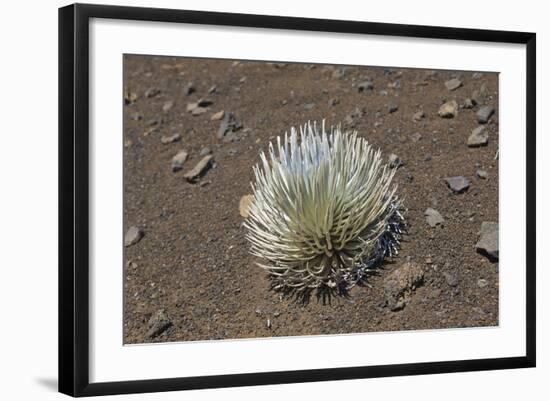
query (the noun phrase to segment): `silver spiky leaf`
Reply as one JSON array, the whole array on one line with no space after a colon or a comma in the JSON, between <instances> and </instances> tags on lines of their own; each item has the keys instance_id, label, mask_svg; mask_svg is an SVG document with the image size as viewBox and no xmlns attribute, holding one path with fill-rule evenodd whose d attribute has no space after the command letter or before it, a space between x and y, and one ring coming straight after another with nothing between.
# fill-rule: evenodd
<instances>
[{"instance_id":1,"label":"silver spiky leaf","mask_svg":"<svg viewBox=\"0 0 550 401\"><path fill-rule=\"evenodd\" d=\"M305 296L313 291L343 294L366 278L367 273L387 256L393 255L397 250L404 220L400 212L401 204L395 195L396 187L391 185L395 170L383 163L380 150L374 150L365 139L357 136L357 132L342 132L340 127L332 127L328 133L323 122L321 128L309 123L300 128L300 133L294 128L282 138L277 136L277 144L270 143L268 152L260 154L261 163L254 167L255 181L253 185L254 196L245 225L252 253L263 260L258 264L269 272L274 290Z\"/></svg>"}]
</instances>

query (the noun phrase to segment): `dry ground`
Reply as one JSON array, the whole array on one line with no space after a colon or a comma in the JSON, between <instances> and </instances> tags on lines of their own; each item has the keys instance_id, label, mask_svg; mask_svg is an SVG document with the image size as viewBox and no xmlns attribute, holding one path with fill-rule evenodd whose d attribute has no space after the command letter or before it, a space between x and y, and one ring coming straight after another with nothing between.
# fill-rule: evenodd
<instances>
[{"instance_id":1,"label":"dry ground","mask_svg":"<svg viewBox=\"0 0 550 401\"><path fill-rule=\"evenodd\" d=\"M475 252L481 221L498 221L498 90L498 74L413 69L327 66L139 56L124 57L125 88L138 99L124 106L124 207L125 229L135 225L143 229L144 237L136 244L125 248L125 290L124 343L200 340L482 326L498 325L498 264ZM409 228L399 256L383 265L378 275L371 278L369 287L354 288L349 299L337 299L327 306L314 300L305 306L268 291L268 279L249 254L238 206L240 198L251 191L252 167L270 140L305 121L324 119L330 124L341 123L356 130L387 155L395 152L403 162L396 175L400 196L405 199ZM472 149L465 144L473 128L477 127L476 109L460 109L456 118L444 119L437 115L442 102L454 99L461 105L477 90L485 91L485 101L497 109L488 125L489 145ZM409 259L424 269L424 283L411 293L409 304L397 312L384 306L383 279ZM242 126L235 142L225 142L216 137L220 121L211 121L211 115L221 110L233 113ZM182 176L202 157L198 154L205 146L211 149L216 164L195 184L188 183ZM172 324L155 337L147 336L151 316L163 309ZM465 175L472 183L467 192L454 195L445 184L444 177ZM213 103L205 114L194 116L185 110L188 103L208 97ZM171 172L171 158L183 148L190 155L181 172ZM431 229L423 213L429 207L439 210L446 222ZM450 92L443 82L458 76L464 85ZM160 137L179 133L182 140L164 145ZM371 79L375 89L359 92L356 84ZM192 81L196 91L186 96L184 88ZM488 172L487 180L475 176L480 167ZM426 117L413 122L413 114L422 110ZM399 108L390 114L390 104Z\"/></svg>"}]
</instances>

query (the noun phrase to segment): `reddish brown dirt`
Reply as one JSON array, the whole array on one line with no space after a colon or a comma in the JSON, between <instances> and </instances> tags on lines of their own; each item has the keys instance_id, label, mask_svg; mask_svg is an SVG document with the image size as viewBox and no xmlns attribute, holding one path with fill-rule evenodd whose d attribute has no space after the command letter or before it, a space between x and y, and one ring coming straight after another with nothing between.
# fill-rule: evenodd
<instances>
[{"instance_id":1,"label":"reddish brown dirt","mask_svg":"<svg viewBox=\"0 0 550 401\"><path fill-rule=\"evenodd\" d=\"M481 221L498 221L498 160L494 160L498 147L498 75L490 72L475 76L470 72L432 72L417 69L349 67L340 78L333 67L297 64L277 65L265 63L141 56L126 56L124 63L125 87L139 98L124 108L124 227L141 226L146 234L137 244L125 248L125 286L124 343L202 340L447 328L498 325L498 265L475 252ZM365 112L354 120L354 128L387 155L394 152L405 162L396 175L400 196L405 200L409 228L398 257L385 263L367 287L353 288L350 299L336 299L328 306L314 300L305 306L268 291L269 281L250 254L238 208L240 197L251 192L252 167L270 140L305 121L326 119L328 124L339 124L358 107ZM488 102L497 109L489 124L489 146L469 149L465 142L476 125L475 109L461 109L454 119L441 119L436 112L444 100L456 99L460 105L485 83L488 92ZM411 294L410 302L403 310L393 312L383 305L383 280L409 258L424 268L424 283ZM215 137L220 123L209 119L218 110L231 111L243 125L237 142L225 143ZM199 152L205 145L211 148L217 165L195 184L188 183L182 176L200 160ZM146 338L150 316L164 308L173 325L156 338ZM453 195L445 185L444 177L463 175L472 181L468 192ZM186 112L186 104L202 97L214 101L207 113L197 117ZM423 214L427 206L437 209L445 219L445 225L430 229ZM182 172L171 172L171 158L182 148L190 154ZM359 93L354 85L371 77L375 85L373 92ZM443 82L458 75L465 84L455 91L448 91ZM178 142L162 145L160 137L178 132L183 138ZM144 136L152 118L163 119L156 131ZM186 97L182 90L190 81L196 85L196 92ZM477 165L489 173L487 181L476 177ZM159 88L161 93L148 99L144 93L151 88ZM426 118L413 123L412 115L422 109ZM459 279L457 286L449 286L446 272ZM399 105L397 112L388 113L388 103ZM162 105L173 100L173 107L165 112ZM416 132L423 136L416 142L410 138ZM207 93L212 84L218 86L214 94ZM337 105L329 106L329 99L338 99ZM478 285L480 279L486 280L487 286ZM141 120L131 118L140 112ZM390 85L400 81L400 88Z\"/></svg>"}]
</instances>

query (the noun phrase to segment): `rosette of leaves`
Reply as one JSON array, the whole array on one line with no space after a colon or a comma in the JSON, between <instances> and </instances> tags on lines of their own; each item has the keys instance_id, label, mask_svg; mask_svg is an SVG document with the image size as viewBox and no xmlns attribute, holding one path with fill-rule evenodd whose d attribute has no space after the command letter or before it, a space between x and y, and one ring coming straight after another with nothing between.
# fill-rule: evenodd
<instances>
[{"instance_id":1,"label":"rosette of leaves","mask_svg":"<svg viewBox=\"0 0 550 401\"><path fill-rule=\"evenodd\" d=\"M332 127L327 133L324 122L320 126L309 123L299 128L299 132L295 128L269 145L268 151L260 153L261 162L254 167L255 181L252 185L254 196L245 225L252 254L260 258L259 265L269 273L272 289L307 299L314 290L318 296L347 295L352 287L365 282L369 273L388 256L393 256L397 251L404 222L401 203L396 194L396 186L391 186L395 170L383 162L380 150L374 150L369 143L355 132L342 132L340 127Z\"/></svg>"}]
</instances>

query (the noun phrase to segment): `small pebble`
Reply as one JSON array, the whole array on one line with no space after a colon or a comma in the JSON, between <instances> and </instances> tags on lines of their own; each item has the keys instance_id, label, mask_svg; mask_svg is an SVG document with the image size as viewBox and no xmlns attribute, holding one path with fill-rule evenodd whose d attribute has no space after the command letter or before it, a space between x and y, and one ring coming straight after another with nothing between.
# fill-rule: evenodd
<instances>
[{"instance_id":1,"label":"small pebble","mask_svg":"<svg viewBox=\"0 0 550 401\"><path fill-rule=\"evenodd\" d=\"M133 245L137 243L142 239L144 235L144 231L140 228L135 226L131 226L128 230L125 235L124 239L124 243L125 247L127 247Z\"/></svg>"},{"instance_id":2,"label":"small pebble","mask_svg":"<svg viewBox=\"0 0 550 401\"><path fill-rule=\"evenodd\" d=\"M175 172L182 170L184 164L187 159L188 155L188 153L184 150L182 150L176 154L172 159L172 165L171 163L172 171Z\"/></svg>"},{"instance_id":3,"label":"small pebble","mask_svg":"<svg viewBox=\"0 0 550 401\"><path fill-rule=\"evenodd\" d=\"M457 89L462 86L462 81L456 78L453 78L453 79L446 81L445 84L446 88L450 91L456 90Z\"/></svg>"},{"instance_id":4,"label":"small pebble","mask_svg":"<svg viewBox=\"0 0 550 401\"><path fill-rule=\"evenodd\" d=\"M173 101L168 101L164 103L162 108L163 112L167 112L173 107L174 103Z\"/></svg>"},{"instance_id":5,"label":"small pebble","mask_svg":"<svg viewBox=\"0 0 550 401\"><path fill-rule=\"evenodd\" d=\"M401 159L395 154L390 154L388 157L388 161L391 168L397 168L401 166L402 164Z\"/></svg>"},{"instance_id":6,"label":"small pebble","mask_svg":"<svg viewBox=\"0 0 550 401\"><path fill-rule=\"evenodd\" d=\"M222 120L224 116L225 112L222 110L216 113L211 116L211 121L215 121Z\"/></svg>"},{"instance_id":7,"label":"small pebble","mask_svg":"<svg viewBox=\"0 0 550 401\"><path fill-rule=\"evenodd\" d=\"M357 87L358 92L363 92L370 91L374 89L374 85L372 81L365 81L358 84Z\"/></svg>"},{"instance_id":8,"label":"small pebble","mask_svg":"<svg viewBox=\"0 0 550 401\"><path fill-rule=\"evenodd\" d=\"M204 149L203 147L199 153L200 156L204 156L208 155L212 153L212 150L208 147L204 147Z\"/></svg>"},{"instance_id":9,"label":"small pebble","mask_svg":"<svg viewBox=\"0 0 550 401\"><path fill-rule=\"evenodd\" d=\"M486 170L479 169L476 171L476 175L480 178L482 179L486 179L488 178L488 174Z\"/></svg>"},{"instance_id":10,"label":"small pebble","mask_svg":"<svg viewBox=\"0 0 550 401\"><path fill-rule=\"evenodd\" d=\"M179 141L181 139L181 135L177 133L170 136L165 136L164 134L161 138L161 143L163 144L167 144Z\"/></svg>"},{"instance_id":11,"label":"small pebble","mask_svg":"<svg viewBox=\"0 0 550 401\"><path fill-rule=\"evenodd\" d=\"M151 98L156 96L161 93L160 89L156 88L151 88L145 91L145 97L147 98Z\"/></svg>"},{"instance_id":12,"label":"small pebble","mask_svg":"<svg viewBox=\"0 0 550 401\"><path fill-rule=\"evenodd\" d=\"M457 101L453 100L443 104L440 108L438 112L439 116L443 118L455 118L458 113L458 106Z\"/></svg>"},{"instance_id":13,"label":"small pebble","mask_svg":"<svg viewBox=\"0 0 550 401\"><path fill-rule=\"evenodd\" d=\"M425 116L424 110L423 112L422 110L413 114L413 118L412 116L413 121L418 122L422 120Z\"/></svg>"}]
</instances>

